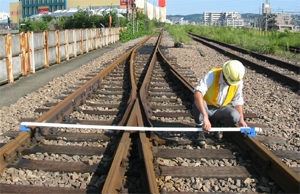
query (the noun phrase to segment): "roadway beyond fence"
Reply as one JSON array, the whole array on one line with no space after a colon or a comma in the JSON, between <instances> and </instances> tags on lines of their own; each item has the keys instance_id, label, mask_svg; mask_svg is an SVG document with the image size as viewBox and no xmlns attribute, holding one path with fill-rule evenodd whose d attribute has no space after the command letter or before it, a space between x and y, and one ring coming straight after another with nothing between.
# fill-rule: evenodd
<instances>
[{"instance_id":1,"label":"roadway beyond fence","mask_svg":"<svg viewBox=\"0 0 300 194\"><path fill-rule=\"evenodd\" d=\"M62 60L68 60L73 57L75 58L79 55L81 55L90 51L98 49L114 43L119 40L119 30L124 30L124 28L102 28L80 29L48 31L36 32L22 32L18 34L8 34L4 36L0 36L0 85L4 83L14 83L15 79L21 76L27 76L28 72L34 74L36 70L43 68L49 68L49 65L54 64L60 64Z\"/></svg>"}]
</instances>

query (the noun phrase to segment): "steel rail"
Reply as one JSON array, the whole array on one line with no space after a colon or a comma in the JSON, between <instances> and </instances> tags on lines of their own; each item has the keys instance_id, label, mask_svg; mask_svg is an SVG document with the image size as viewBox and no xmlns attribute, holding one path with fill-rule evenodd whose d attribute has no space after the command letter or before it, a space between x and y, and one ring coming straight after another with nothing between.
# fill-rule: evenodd
<instances>
[{"instance_id":1,"label":"steel rail","mask_svg":"<svg viewBox=\"0 0 300 194\"><path fill-rule=\"evenodd\" d=\"M300 74L300 67L299 65L295 65L291 63L286 62L281 60L275 59L266 55L250 51L246 49L229 44L215 40L199 35L189 32L190 35L198 37L207 41L213 42L223 46L227 47L231 49L237 50L239 52L250 55L258 59L265 61L265 60L271 63L273 63L282 67L285 68L291 69L293 71L299 74ZM297 48L299 47L294 47ZM291 48L293 48L292 46Z\"/></svg>"},{"instance_id":2,"label":"steel rail","mask_svg":"<svg viewBox=\"0 0 300 194\"><path fill-rule=\"evenodd\" d=\"M242 134L234 133L234 139L237 143L243 147L247 147L251 149L251 153L255 153L254 157L257 157L260 158L259 162L257 159L255 161L259 163L261 168L265 172L260 172L266 174L270 176L285 192L290 193L300 193L300 176L285 164L262 144L259 141L252 137L244 137Z\"/></svg>"},{"instance_id":3,"label":"steel rail","mask_svg":"<svg viewBox=\"0 0 300 194\"><path fill-rule=\"evenodd\" d=\"M300 53L300 47L290 46L288 48L290 52L295 53Z\"/></svg>"},{"instance_id":4,"label":"steel rail","mask_svg":"<svg viewBox=\"0 0 300 194\"><path fill-rule=\"evenodd\" d=\"M142 86L140 92L140 97L142 105L142 108L144 112L147 117L148 123L149 123L151 127L153 127L149 119L151 117L150 112L151 114L151 109L149 104L147 100L148 96L147 93L147 89L149 86L150 81L153 69L156 61L159 56L163 61L164 61L166 65L170 70L173 74L178 80L180 82L186 87L187 91L194 91L194 87L179 71L178 72L174 66L172 66L165 56L164 56L159 48L157 48L157 55L159 55L154 57L155 61L151 61L150 66L149 65L150 72L147 72ZM190 95L190 98L193 102L193 95Z\"/></svg>"},{"instance_id":5,"label":"steel rail","mask_svg":"<svg viewBox=\"0 0 300 194\"><path fill-rule=\"evenodd\" d=\"M149 126L153 127L149 119L151 111L150 110L150 106L147 100L148 95L147 94L147 90L149 87L150 82L155 64L157 60L157 54L156 54L159 48L160 47L156 46L153 56L151 60L146 74L140 89L139 94L139 99L141 102L141 106L143 114L145 114L147 122L146 122ZM161 41L161 38L159 38L157 42L157 45L160 45ZM163 31L162 32L163 34ZM162 35L161 36L162 38Z\"/></svg>"},{"instance_id":6,"label":"steel rail","mask_svg":"<svg viewBox=\"0 0 300 194\"><path fill-rule=\"evenodd\" d=\"M240 137L243 136L240 132L234 141L243 142L244 146L250 148L252 152L255 152L258 157L263 161L267 162L267 175L271 177L284 191L288 192L299 193L300 180L299 176L270 151L259 142L255 139L251 137ZM140 92L140 96L142 103L143 108L145 112L145 115L149 116L147 111L150 110L149 105L147 102L147 96L145 90L149 83L145 83L149 78L144 80L145 82ZM180 80L185 82L184 84L191 93L194 94L194 91L192 85L188 80L183 78L184 77L177 72L176 76ZM163 57L164 61L169 64L170 68L173 66ZM172 69L172 73L176 71ZM254 160L257 161L256 157ZM162 53L159 54L163 56Z\"/></svg>"},{"instance_id":7,"label":"steel rail","mask_svg":"<svg viewBox=\"0 0 300 194\"><path fill-rule=\"evenodd\" d=\"M101 193L113 193L122 192L123 186L122 181L124 176L126 172L126 169L124 170L128 165L122 161L128 161L128 158L124 158L124 153L129 154L129 147L125 147L128 149L124 149L124 144L119 144L117 151L112 164L109 172L103 187ZM130 78L132 87L132 91L131 98L134 103L133 108L126 110L130 110L130 115L126 124L126 126L144 126L144 123L139 104L139 100L137 100L138 95L137 94L138 89L134 73L134 64L135 54L137 50L141 45L135 48L132 53L130 60ZM156 178L155 177L153 165L151 168L152 161L147 157L152 152L148 152L144 157L146 157L147 161L144 160L144 162L149 164L144 166L146 166L147 180L148 184L147 188L143 188L148 194L149 190L152 193L159 193L156 181L156 179L151 179L149 180L148 176ZM143 141L141 144L144 149L150 150L150 148L144 145L146 141L142 134ZM126 133L124 132L126 140L131 143L131 140L128 135L131 133L127 131ZM156 52L158 45L161 41L157 41L157 44L154 53ZM118 153L123 153L123 155L116 154ZM161 40L161 36L157 39Z\"/></svg>"},{"instance_id":8,"label":"steel rail","mask_svg":"<svg viewBox=\"0 0 300 194\"><path fill-rule=\"evenodd\" d=\"M143 159L146 171L147 179L147 185L148 193L159 193L159 191L156 179L153 162L153 155L150 143L149 138L146 137L146 133L144 131L140 131L142 132L139 132L140 142L139 140L140 155ZM143 120L143 126L151 126L151 124L148 117L147 117L145 113L145 109L143 106L143 102L142 98L145 98L145 93L146 89L149 85L150 79L150 75L151 77L157 58L157 53L159 49L159 45L161 44L163 33L163 31L162 31L157 41L155 50L154 50L152 58L146 74L140 89L138 98L136 101L136 108L139 111L135 111L136 118L141 122L139 122L140 124Z\"/></svg>"},{"instance_id":9,"label":"steel rail","mask_svg":"<svg viewBox=\"0 0 300 194\"><path fill-rule=\"evenodd\" d=\"M121 140L119 144L112 163L104 185L102 189L101 193L105 194L116 193L122 193L123 187L123 178L126 172L126 168L128 167L128 163L129 159L128 160L129 155L131 140L130 135L130 131L124 131Z\"/></svg>"},{"instance_id":10,"label":"steel rail","mask_svg":"<svg viewBox=\"0 0 300 194\"><path fill-rule=\"evenodd\" d=\"M184 76L172 65L171 64L163 54L160 49L158 49L158 53L161 58L162 58L166 65L180 82L184 84L188 90L193 91L194 91L194 87L193 84L191 84L185 76Z\"/></svg>"},{"instance_id":11,"label":"steel rail","mask_svg":"<svg viewBox=\"0 0 300 194\"><path fill-rule=\"evenodd\" d=\"M293 89L295 90L299 90L300 82L299 80L295 79L280 73L272 69L251 61L240 56L236 54L228 52L222 48L218 46L211 44L207 41L193 36L193 39L202 43L222 53L232 58L236 59L240 61L245 65L252 66L263 71L268 74L272 75L274 78L279 79L289 85L295 88ZM300 68L298 65L298 70L299 72Z\"/></svg>"},{"instance_id":12,"label":"steel rail","mask_svg":"<svg viewBox=\"0 0 300 194\"><path fill-rule=\"evenodd\" d=\"M152 34L139 43L112 64L86 83L70 95L36 120L34 122L61 122L64 118L64 116L68 116L73 110L77 106L81 103L95 90L101 86L101 82L103 78L109 74L113 69L123 61L127 59L131 54L133 50L143 44L153 36ZM51 129L41 130L40 128L32 127L30 131L26 132L24 131L20 132L18 136L13 140L9 142L0 148L0 172L10 163L17 158L20 154L28 145L33 137L34 135L37 140L42 140L41 134L44 135ZM125 123L126 119L125 115L128 115L129 111L126 111L124 116L120 123L121 124ZM133 101L131 104L129 101L129 105L133 105Z\"/></svg>"},{"instance_id":13,"label":"steel rail","mask_svg":"<svg viewBox=\"0 0 300 194\"><path fill-rule=\"evenodd\" d=\"M162 54L158 46L157 46L154 53L143 82L139 94L139 100L135 102L140 104L136 106L140 106L139 113L138 110L135 114L142 115L146 125L153 127L149 119L151 117L150 113L151 111L149 103L147 101L147 90L149 87L150 82L154 68L156 62L159 57L166 62L168 62L169 67L177 79L184 83L186 87L193 91L193 87L191 83L174 68ZM159 193L159 191L154 170L152 149L150 143L149 138L146 137L145 132L139 132L140 138L140 147L143 157L147 175L148 183L149 193ZM153 133L150 134L150 139L154 137ZM161 37L158 42L160 46Z\"/></svg>"}]
</instances>

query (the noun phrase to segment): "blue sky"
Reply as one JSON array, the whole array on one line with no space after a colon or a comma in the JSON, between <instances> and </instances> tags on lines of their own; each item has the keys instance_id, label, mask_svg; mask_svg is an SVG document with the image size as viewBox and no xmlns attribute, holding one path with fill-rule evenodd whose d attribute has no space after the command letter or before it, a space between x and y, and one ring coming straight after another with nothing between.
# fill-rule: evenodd
<instances>
[{"instance_id":1,"label":"blue sky","mask_svg":"<svg viewBox=\"0 0 300 194\"><path fill-rule=\"evenodd\" d=\"M233 11L241 13L255 13L259 14L259 7L261 11L262 3L266 3L266 0L166 0L167 6L167 15L173 15L177 14L184 15L199 13L202 13L206 11ZM284 12L285 13L296 13L300 14L300 0L270 0L267 2L271 3L271 11L274 13ZM5 12L9 12L9 3L14 2L18 2L18 0L0 0L0 12L4 11ZM158 4L158 0L148 0L148 2Z\"/></svg>"},{"instance_id":2,"label":"blue sky","mask_svg":"<svg viewBox=\"0 0 300 194\"><path fill-rule=\"evenodd\" d=\"M171 15L180 14L185 15L198 13L202 13L206 11L227 12L252 13L256 13L259 14L259 10L261 12L263 3L266 3L266 0L166 0L167 6L167 15ZM271 5L271 11L275 13L281 12L288 13L295 12L300 14L300 0L270 0L268 1Z\"/></svg>"}]
</instances>

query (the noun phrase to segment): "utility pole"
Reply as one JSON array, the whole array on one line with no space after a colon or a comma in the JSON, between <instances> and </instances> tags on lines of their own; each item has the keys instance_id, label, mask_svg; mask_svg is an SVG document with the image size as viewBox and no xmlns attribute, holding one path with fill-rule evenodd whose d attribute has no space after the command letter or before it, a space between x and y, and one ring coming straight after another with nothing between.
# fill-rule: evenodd
<instances>
[{"instance_id":1,"label":"utility pole","mask_svg":"<svg viewBox=\"0 0 300 194\"><path fill-rule=\"evenodd\" d=\"M262 18L260 15L260 5L259 8L259 32L261 30L261 26Z\"/></svg>"},{"instance_id":2,"label":"utility pole","mask_svg":"<svg viewBox=\"0 0 300 194\"><path fill-rule=\"evenodd\" d=\"M127 22L129 22L129 0L127 0Z\"/></svg>"},{"instance_id":3,"label":"utility pole","mask_svg":"<svg viewBox=\"0 0 300 194\"><path fill-rule=\"evenodd\" d=\"M132 3L132 31L134 35L135 33L135 24L134 26L135 22L135 0L133 0Z\"/></svg>"},{"instance_id":4,"label":"utility pole","mask_svg":"<svg viewBox=\"0 0 300 194\"><path fill-rule=\"evenodd\" d=\"M135 14L134 16L135 10L135 0L132 0L132 34L136 33L135 32L134 27L135 29L134 24L134 20Z\"/></svg>"},{"instance_id":5,"label":"utility pole","mask_svg":"<svg viewBox=\"0 0 300 194\"><path fill-rule=\"evenodd\" d=\"M268 15L266 13L265 19L266 17L265 22L265 31L267 31L268 19L267 21Z\"/></svg>"}]
</instances>

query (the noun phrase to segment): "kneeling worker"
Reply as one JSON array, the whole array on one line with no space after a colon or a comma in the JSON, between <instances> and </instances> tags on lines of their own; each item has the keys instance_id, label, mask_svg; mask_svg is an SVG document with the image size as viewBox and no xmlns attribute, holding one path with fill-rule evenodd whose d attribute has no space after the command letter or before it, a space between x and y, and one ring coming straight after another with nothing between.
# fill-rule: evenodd
<instances>
[{"instance_id":1,"label":"kneeling worker","mask_svg":"<svg viewBox=\"0 0 300 194\"><path fill-rule=\"evenodd\" d=\"M244 120L243 111L244 98L243 100L243 78L245 74L245 69L242 63L236 60L232 60L225 63L222 68L214 68L207 73L202 79L199 84L194 89L194 95L193 114L195 122L197 127L203 127L203 131L198 132L197 144L200 146L206 145L204 131L208 131L211 129L211 122L215 122L219 121L223 126L227 127L231 127L237 124L241 127L248 127ZM222 138L222 131L216 134L217 138ZM232 103L233 107L229 106L228 103Z\"/></svg>"}]
</instances>

